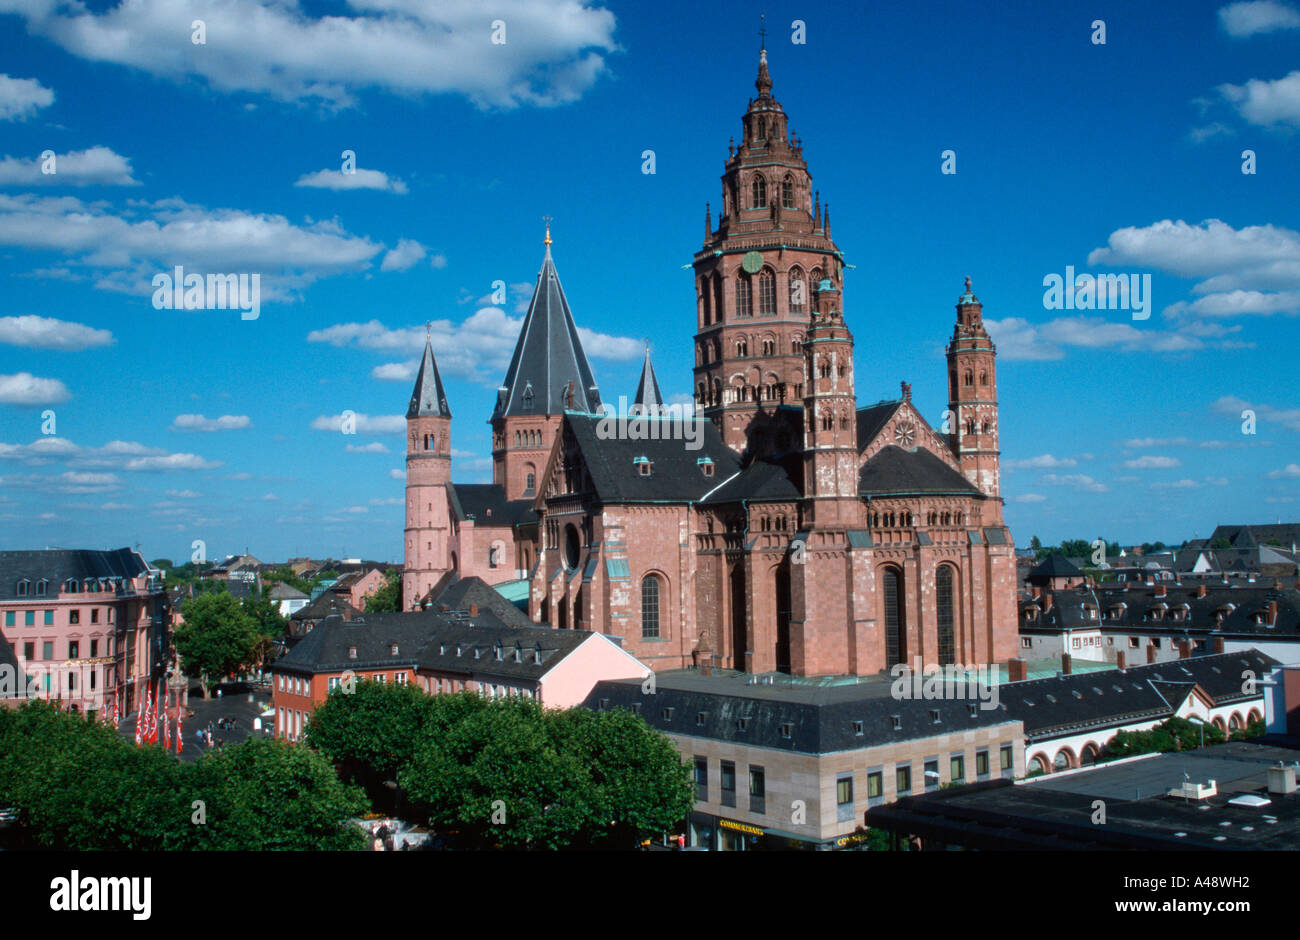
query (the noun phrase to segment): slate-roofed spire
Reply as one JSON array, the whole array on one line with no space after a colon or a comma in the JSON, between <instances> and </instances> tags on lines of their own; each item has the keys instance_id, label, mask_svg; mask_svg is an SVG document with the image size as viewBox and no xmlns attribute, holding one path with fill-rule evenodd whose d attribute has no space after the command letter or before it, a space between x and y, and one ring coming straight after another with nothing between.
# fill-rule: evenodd
<instances>
[{"instance_id":1,"label":"slate-roofed spire","mask_svg":"<svg viewBox=\"0 0 1300 940\"><path fill-rule=\"evenodd\" d=\"M493 419L526 415L558 415L569 409L592 414L600 411L599 393L552 259L548 224L545 256L512 359L499 393ZM571 382L572 402L568 399Z\"/></svg>"},{"instance_id":2,"label":"slate-roofed spire","mask_svg":"<svg viewBox=\"0 0 1300 940\"><path fill-rule=\"evenodd\" d=\"M662 396L652 365L649 347L647 346L641 374L631 411L645 413L665 405Z\"/></svg>"},{"instance_id":3,"label":"slate-roofed spire","mask_svg":"<svg viewBox=\"0 0 1300 940\"><path fill-rule=\"evenodd\" d=\"M407 414L407 419L427 416L451 418L450 412L432 348L431 337L426 337L426 345Z\"/></svg>"}]
</instances>

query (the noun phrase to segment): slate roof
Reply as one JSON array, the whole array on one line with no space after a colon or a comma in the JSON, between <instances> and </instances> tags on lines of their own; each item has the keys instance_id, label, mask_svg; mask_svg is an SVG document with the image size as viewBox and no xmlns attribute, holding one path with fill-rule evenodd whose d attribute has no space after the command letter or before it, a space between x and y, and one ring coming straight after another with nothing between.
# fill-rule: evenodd
<instances>
[{"instance_id":1,"label":"slate roof","mask_svg":"<svg viewBox=\"0 0 1300 940\"><path fill-rule=\"evenodd\" d=\"M1012 719L997 709L970 709L971 702L956 700L893 699L890 695L891 679L873 679L862 683L832 686L748 685L743 675L705 677L697 673L657 673L654 695L645 695L640 680L607 680L598 682L583 705L594 709L622 707L638 712L648 725L663 732L812 754L851 750L940 736L969 729L1009 723ZM936 753L947 751L936 746Z\"/></svg>"},{"instance_id":2,"label":"slate roof","mask_svg":"<svg viewBox=\"0 0 1300 940\"><path fill-rule=\"evenodd\" d=\"M901 400L883 401L876 404L859 408L856 413L857 427L857 440L859 449L864 450L875 438L903 403Z\"/></svg>"},{"instance_id":3,"label":"slate roof","mask_svg":"<svg viewBox=\"0 0 1300 940\"><path fill-rule=\"evenodd\" d=\"M757 501L781 501L785 502L801 499L801 492L797 480L802 468L797 454L793 461L757 460L709 493L703 501L706 505L732 503L742 500Z\"/></svg>"},{"instance_id":4,"label":"slate roof","mask_svg":"<svg viewBox=\"0 0 1300 940\"><path fill-rule=\"evenodd\" d=\"M1118 670L1074 674L999 685L999 713L1023 722L1027 741L1143 720L1160 720L1169 716L1197 685L1218 705L1250 700L1262 701L1262 690L1249 694L1242 692L1242 674L1248 669L1261 679L1279 663L1272 656L1253 650L1194 657Z\"/></svg>"},{"instance_id":5,"label":"slate roof","mask_svg":"<svg viewBox=\"0 0 1300 940\"><path fill-rule=\"evenodd\" d=\"M436 624L444 620L431 612L410 612L362 615L358 614L349 621L338 615L325 617L285 655L272 664L273 671L313 674L351 669L366 669L392 667L415 667L419 654ZM396 642L399 654L393 656L390 646ZM357 652L355 659L348 653L354 646Z\"/></svg>"},{"instance_id":6,"label":"slate roof","mask_svg":"<svg viewBox=\"0 0 1300 940\"><path fill-rule=\"evenodd\" d=\"M650 408L663 405L664 401L652 366L649 347L647 348L640 377L634 398L633 407Z\"/></svg>"},{"instance_id":7,"label":"slate roof","mask_svg":"<svg viewBox=\"0 0 1300 940\"><path fill-rule=\"evenodd\" d=\"M320 594L317 598L289 616L291 621L301 621L320 620L333 614L349 619L362 613L345 599L327 590Z\"/></svg>"},{"instance_id":8,"label":"slate roof","mask_svg":"<svg viewBox=\"0 0 1300 940\"><path fill-rule=\"evenodd\" d=\"M1021 630L1030 634L1037 629L1100 628L1103 632L1128 633L1193 634L1250 638L1267 637L1293 641L1300 639L1300 593L1268 587L1239 586L1239 582L1206 586L1206 597L1197 597L1197 587L1163 582L1166 592L1163 596L1156 593L1158 586L1133 583L1126 585L1104 584L1091 588L1076 588L1054 591L1052 611L1038 614L1037 621L1025 621L1023 611L1034 605L1041 609L1046 599L1021 598ZM1255 623L1257 616L1267 614L1270 601L1278 604L1275 624ZM1081 614L1084 604L1098 607L1099 620L1090 620ZM1186 608L1182 620L1175 620L1174 611Z\"/></svg>"},{"instance_id":9,"label":"slate roof","mask_svg":"<svg viewBox=\"0 0 1300 940\"><path fill-rule=\"evenodd\" d=\"M151 569L134 549L121 548L116 550L22 550L0 551L0 602L20 599L16 589L20 580L26 579L30 582L27 597L34 597L37 583L44 578L49 582L46 596L52 597L58 594L66 580L75 579L80 586L87 579L121 578L128 579L139 577Z\"/></svg>"},{"instance_id":10,"label":"slate roof","mask_svg":"<svg viewBox=\"0 0 1300 940\"><path fill-rule=\"evenodd\" d=\"M419 669L461 675L467 679L499 677L510 679L539 679L593 635L590 631L553 629L534 625L527 627L450 622L437 626L419 658Z\"/></svg>"},{"instance_id":11,"label":"slate roof","mask_svg":"<svg viewBox=\"0 0 1300 940\"><path fill-rule=\"evenodd\" d=\"M468 610L473 604L481 611L489 611L508 627L536 627L527 614L522 611L479 577L473 576L453 581L431 600L432 607L436 612L445 604L449 610Z\"/></svg>"},{"instance_id":12,"label":"slate roof","mask_svg":"<svg viewBox=\"0 0 1300 940\"><path fill-rule=\"evenodd\" d=\"M1036 579L1047 580L1058 578L1083 579L1083 572L1063 555L1059 553L1053 553L1031 569L1027 575L1027 579L1032 580Z\"/></svg>"},{"instance_id":13,"label":"slate roof","mask_svg":"<svg viewBox=\"0 0 1300 940\"><path fill-rule=\"evenodd\" d=\"M863 464L859 476L859 495L874 496L897 494L922 494L933 495L948 494L984 498L984 494L963 476L938 457L924 449L906 450L895 445L887 445Z\"/></svg>"},{"instance_id":14,"label":"slate roof","mask_svg":"<svg viewBox=\"0 0 1300 940\"><path fill-rule=\"evenodd\" d=\"M452 418L432 348L431 341L427 339L425 348L407 414L407 418L432 416Z\"/></svg>"},{"instance_id":15,"label":"slate roof","mask_svg":"<svg viewBox=\"0 0 1300 940\"><path fill-rule=\"evenodd\" d=\"M515 526L536 523L539 518L533 508L533 499L506 501L504 487L498 484L449 484L448 488L452 509L458 521L464 521L472 516L476 524L485 525Z\"/></svg>"},{"instance_id":16,"label":"slate roof","mask_svg":"<svg viewBox=\"0 0 1300 940\"><path fill-rule=\"evenodd\" d=\"M565 415L566 424L578 445L598 496L604 503L671 502L697 501L737 472L740 467L738 458L723 442L713 422L701 418L688 429L701 441L700 449L690 450L683 439L633 440L620 433L601 438L601 417L571 413ZM629 418L646 428L655 424L656 433L684 433L681 424L667 418ZM651 460L651 475L641 476L634 461L639 457ZM714 468L713 476L706 476L698 462L703 458L712 459Z\"/></svg>"},{"instance_id":17,"label":"slate roof","mask_svg":"<svg viewBox=\"0 0 1300 940\"><path fill-rule=\"evenodd\" d=\"M1210 537L1207 545L1220 538L1226 539L1236 548L1252 548L1272 540L1280 541L1283 547L1289 549L1292 544L1300 544L1300 522L1259 525L1218 525Z\"/></svg>"},{"instance_id":18,"label":"slate roof","mask_svg":"<svg viewBox=\"0 0 1300 940\"><path fill-rule=\"evenodd\" d=\"M308 595L289 584L282 582L275 582L273 586L269 589L268 596L271 600L285 600L306 599Z\"/></svg>"},{"instance_id":19,"label":"slate roof","mask_svg":"<svg viewBox=\"0 0 1300 940\"><path fill-rule=\"evenodd\" d=\"M599 393L552 259L549 243L513 356L504 380L492 418L520 415L553 415L563 413L569 406L564 396L568 383L573 382L573 409L589 413L600 411ZM532 406L525 400L530 391Z\"/></svg>"}]
</instances>

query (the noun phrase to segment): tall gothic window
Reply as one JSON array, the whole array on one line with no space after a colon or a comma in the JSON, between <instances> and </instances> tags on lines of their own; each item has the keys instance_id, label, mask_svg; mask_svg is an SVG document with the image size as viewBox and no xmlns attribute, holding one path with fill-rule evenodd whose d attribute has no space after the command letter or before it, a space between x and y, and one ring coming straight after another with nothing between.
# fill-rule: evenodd
<instances>
[{"instance_id":1,"label":"tall gothic window","mask_svg":"<svg viewBox=\"0 0 1300 940\"><path fill-rule=\"evenodd\" d=\"M714 317L715 322L720 322L723 318L723 280L719 275L715 274L712 279L712 287L714 295L713 303Z\"/></svg>"},{"instance_id":2,"label":"tall gothic window","mask_svg":"<svg viewBox=\"0 0 1300 940\"><path fill-rule=\"evenodd\" d=\"M753 317L752 281L749 275L742 272L737 279L736 290L736 316L741 317Z\"/></svg>"},{"instance_id":3,"label":"tall gothic window","mask_svg":"<svg viewBox=\"0 0 1300 940\"><path fill-rule=\"evenodd\" d=\"M775 276L771 269L764 268L759 276L759 308L761 316L776 316L776 309Z\"/></svg>"},{"instance_id":4,"label":"tall gothic window","mask_svg":"<svg viewBox=\"0 0 1300 940\"><path fill-rule=\"evenodd\" d=\"M953 575L951 566L941 565L936 572L936 606L938 633L938 653L940 666L955 663Z\"/></svg>"},{"instance_id":5,"label":"tall gothic window","mask_svg":"<svg viewBox=\"0 0 1300 940\"><path fill-rule=\"evenodd\" d=\"M762 208L767 206L767 195L765 178L760 174L754 177L752 184L752 208Z\"/></svg>"},{"instance_id":6,"label":"tall gothic window","mask_svg":"<svg viewBox=\"0 0 1300 940\"><path fill-rule=\"evenodd\" d=\"M789 274L790 292L790 313L795 314L803 314L806 308L807 296L807 287L802 270L796 267L791 269Z\"/></svg>"},{"instance_id":7,"label":"tall gothic window","mask_svg":"<svg viewBox=\"0 0 1300 940\"><path fill-rule=\"evenodd\" d=\"M794 195L794 188L792 179L788 176L782 181L782 207L789 209L795 208Z\"/></svg>"},{"instance_id":8,"label":"tall gothic window","mask_svg":"<svg viewBox=\"0 0 1300 940\"><path fill-rule=\"evenodd\" d=\"M647 639L660 638L659 606L660 598L660 588L659 579L656 575L650 574L643 579L641 589L641 609L642 637Z\"/></svg>"},{"instance_id":9,"label":"tall gothic window","mask_svg":"<svg viewBox=\"0 0 1300 940\"><path fill-rule=\"evenodd\" d=\"M886 647L886 667L905 662L907 653L905 635L905 613L903 603L903 580L900 572L893 568L886 568L884 574L884 592Z\"/></svg>"}]
</instances>

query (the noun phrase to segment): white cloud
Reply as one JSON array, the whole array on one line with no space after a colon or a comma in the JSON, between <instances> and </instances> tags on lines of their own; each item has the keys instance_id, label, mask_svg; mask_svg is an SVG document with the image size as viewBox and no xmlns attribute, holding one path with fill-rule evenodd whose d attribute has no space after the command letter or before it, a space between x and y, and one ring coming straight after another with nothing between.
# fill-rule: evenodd
<instances>
[{"instance_id":1,"label":"white cloud","mask_svg":"<svg viewBox=\"0 0 1300 940\"><path fill-rule=\"evenodd\" d=\"M356 432L366 434L405 434L406 420L404 415L371 416L364 413L353 413L352 417ZM342 433L344 414L329 416L319 416L311 422L311 429Z\"/></svg>"},{"instance_id":2,"label":"white cloud","mask_svg":"<svg viewBox=\"0 0 1300 940\"><path fill-rule=\"evenodd\" d=\"M151 202L132 200L120 214L101 202L89 203L70 196L42 196L26 193L0 196L0 246L17 246L31 251L62 253L69 265L96 273L96 288L145 296L153 295L152 277L159 272L171 273L176 264L196 273L260 273L262 301L286 299L321 277L365 269L384 246L348 233L334 220L295 225L282 216L257 214L231 209L211 210L173 198Z\"/></svg>"},{"instance_id":3,"label":"white cloud","mask_svg":"<svg viewBox=\"0 0 1300 940\"><path fill-rule=\"evenodd\" d=\"M417 241L403 238L399 240L398 244L384 255L381 264L381 271L403 271L412 267L425 257L427 252L424 246Z\"/></svg>"},{"instance_id":4,"label":"white cloud","mask_svg":"<svg viewBox=\"0 0 1300 940\"><path fill-rule=\"evenodd\" d=\"M340 170L323 169L311 174L305 174L294 183L295 187L321 188L335 191L356 190L375 190L401 194L408 193L408 187L402 180L392 177L381 171L357 168L354 172L345 173Z\"/></svg>"},{"instance_id":5,"label":"white cloud","mask_svg":"<svg viewBox=\"0 0 1300 940\"><path fill-rule=\"evenodd\" d=\"M26 158L6 156L0 160L0 186L82 186L95 185L118 186L137 186L142 184L133 178L130 160L103 146L96 146L86 150L55 154L51 166L54 172L44 172L45 162L41 157Z\"/></svg>"},{"instance_id":6,"label":"white cloud","mask_svg":"<svg viewBox=\"0 0 1300 940\"><path fill-rule=\"evenodd\" d=\"M405 480L405 471L398 469L390 469L389 474L390 478L396 480Z\"/></svg>"},{"instance_id":7,"label":"white cloud","mask_svg":"<svg viewBox=\"0 0 1300 940\"><path fill-rule=\"evenodd\" d=\"M55 99L53 91L43 86L38 80L14 78L6 74L0 74L0 120L22 120L51 105Z\"/></svg>"},{"instance_id":8,"label":"white cloud","mask_svg":"<svg viewBox=\"0 0 1300 940\"><path fill-rule=\"evenodd\" d=\"M1042 477L1041 481L1050 485L1066 486L1077 490L1098 493L1105 493L1110 491L1106 485L1095 480L1090 476L1079 474L1065 475L1047 474Z\"/></svg>"},{"instance_id":9,"label":"white cloud","mask_svg":"<svg viewBox=\"0 0 1300 940\"><path fill-rule=\"evenodd\" d=\"M447 264L447 259L444 254L439 253L431 256L430 263L430 267L437 269L444 269Z\"/></svg>"},{"instance_id":10,"label":"white cloud","mask_svg":"<svg viewBox=\"0 0 1300 940\"><path fill-rule=\"evenodd\" d=\"M1291 463L1282 469L1271 471L1266 475L1269 479L1300 479L1300 464Z\"/></svg>"},{"instance_id":11,"label":"white cloud","mask_svg":"<svg viewBox=\"0 0 1300 940\"><path fill-rule=\"evenodd\" d=\"M79 323L34 315L0 317L0 342L22 347L72 351L110 345L115 341L111 331L93 328Z\"/></svg>"},{"instance_id":12,"label":"white cloud","mask_svg":"<svg viewBox=\"0 0 1300 940\"><path fill-rule=\"evenodd\" d=\"M166 495L173 498L186 499L191 499L198 498L200 494L192 490L167 490Z\"/></svg>"},{"instance_id":13,"label":"white cloud","mask_svg":"<svg viewBox=\"0 0 1300 940\"><path fill-rule=\"evenodd\" d=\"M1145 455L1138 458L1125 461L1124 466L1130 469L1167 469L1181 466L1181 462L1176 458L1165 456Z\"/></svg>"},{"instance_id":14,"label":"white cloud","mask_svg":"<svg viewBox=\"0 0 1300 940\"><path fill-rule=\"evenodd\" d=\"M1257 421L1277 423L1290 430L1300 431L1300 408L1280 409L1265 404L1253 404L1235 396L1223 396L1210 405L1211 412L1240 420L1243 412L1248 410L1254 412Z\"/></svg>"},{"instance_id":15,"label":"white cloud","mask_svg":"<svg viewBox=\"0 0 1300 940\"><path fill-rule=\"evenodd\" d=\"M386 363L375 367L371 372L371 377L378 380L397 381L412 381L417 374L420 360L414 359L403 362Z\"/></svg>"},{"instance_id":16,"label":"white cloud","mask_svg":"<svg viewBox=\"0 0 1300 940\"><path fill-rule=\"evenodd\" d=\"M1017 468L1040 469L1071 468L1077 466L1077 461L1073 458L1057 458L1050 454L1046 454L1035 457L1018 460L1009 460L1002 463L1003 468L1015 469Z\"/></svg>"},{"instance_id":17,"label":"white cloud","mask_svg":"<svg viewBox=\"0 0 1300 940\"><path fill-rule=\"evenodd\" d=\"M1206 341L1186 331L1169 332L1152 329L1138 329L1126 323L1092 317L1065 317L1034 324L1025 319L1011 317L1001 320L984 319L984 323L997 345L999 356L1007 360L1034 361L1052 361L1064 359L1067 348L1090 350L1112 350L1120 352L1154 352L1179 353L1207 348Z\"/></svg>"},{"instance_id":18,"label":"white cloud","mask_svg":"<svg viewBox=\"0 0 1300 940\"><path fill-rule=\"evenodd\" d=\"M365 445L354 445L350 444L346 446L346 451L350 453L369 453L386 454L390 453L390 449L380 442L373 442Z\"/></svg>"},{"instance_id":19,"label":"white cloud","mask_svg":"<svg viewBox=\"0 0 1300 940\"><path fill-rule=\"evenodd\" d=\"M213 469L222 465L221 463L208 461L196 455L187 453L175 453L164 455L132 458L126 462L125 469L150 471L155 470L196 470Z\"/></svg>"},{"instance_id":20,"label":"white cloud","mask_svg":"<svg viewBox=\"0 0 1300 940\"><path fill-rule=\"evenodd\" d=\"M243 415L224 415L217 418L208 418L201 414L182 414L175 417L170 429L175 431L198 432L210 432L248 428L251 424L250 417Z\"/></svg>"},{"instance_id":21,"label":"white cloud","mask_svg":"<svg viewBox=\"0 0 1300 940\"><path fill-rule=\"evenodd\" d=\"M1300 14L1294 9L1275 0L1245 0L1227 5L1217 12L1221 26L1231 37L1240 38L1281 30L1300 28Z\"/></svg>"},{"instance_id":22,"label":"white cloud","mask_svg":"<svg viewBox=\"0 0 1300 940\"><path fill-rule=\"evenodd\" d=\"M71 399L71 393L60 380L37 377L25 371L10 375L0 375L0 404L32 405L55 404Z\"/></svg>"},{"instance_id":23,"label":"white cloud","mask_svg":"<svg viewBox=\"0 0 1300 940\"><path fill-rule=\"evenodd\" d=\"M1046 501L1047 497L1043 495L1034 493L1027 493L1016 496L1014 501L1021 503L1037 503Z\"/></svg>"},{"instance_id":24,"label":"white cloud","mask_svg":"<svg viewBox=\"0 0 1300 940\"><path fill-rule=\"evenodd\" d=\"M1151 489L1160 489L1164 488L1181 489L1199 488L1200 484L1195 481L1188 479L1177 480L1179 481L1165 482L1155 482L1151 484Z\"/></svg>"},{"instance_id":25,"label":"white cloud","mask_svg":"<svg viewBox=\"0 0 1300 940\"><path fill-rule=\"evenodd\" d=\"M99 14L83 6L28 0L17 8L29 31L84 59L130 66L177 83L196 75L217 91L261 93L276 99L314 101L337 107L352 105L361 89L376 88L395 94L447 93L463 95L480 107L549 106L576 100L606 71L603 53L616 52L614 14L573 0L504 0L488 14L477 0L345 0L320 17L308 16L299 4L265 0L178 0L174 3L121 3ZM194 18L206 22L206 45L195 47L189 42L188 26ZM505 43L494 43L492 21L498 17L506 23Z\"/></svg>"}]
</instances>

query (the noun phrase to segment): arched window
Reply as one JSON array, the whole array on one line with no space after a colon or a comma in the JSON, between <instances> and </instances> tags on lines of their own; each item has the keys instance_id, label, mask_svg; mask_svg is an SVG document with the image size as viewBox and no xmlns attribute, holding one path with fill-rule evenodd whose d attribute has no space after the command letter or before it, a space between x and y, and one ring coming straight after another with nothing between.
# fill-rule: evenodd
<instances>
[{"instance_id":1,"label":"arched window","mask_svg":"<svg viewBox=\"0 0 1300 940\"><path fill-rule=\"evenodd\" d=\"M974 372L967 370L964 375L964 386L972 386L974 382L973 373Z\"/></svg>"},{"instance_id":2,"label":"arched window","mask_svg":"<svg viewBox=\"0 0 1300 940\"><path fill-rule=\"evenodd\" d=\"M531 496L535 494L535 467L531 464L527 464L525 478L525 490L523 495L527 496Z\"/></svg>"},{"instance_id":3,"label":"arched window","mask_svg":"<svg viewBox=\"0 0 1300 940\"><path fill-rule=\"evenodd\" d=\"M782 207L789 209L795 208L794 197L794 186L791 177L787 176L782 183Z\"/></svg>"},{"instance_id":4,"label":"arched window","mask_svg":"<svg viewBox=\"0 0 1300 940\"><path fill-rule=\"evenodd\" d=\"M762 342L762 354L765 356L771 356L775 354L775 340L771 339L764 339Z\"/></svg>"},{"instance_id":5,"label":"arched window","mask_svg":"<svg viewBox=\"0 0 1300 940\"><path fill-rule=\"evenodd\" d=\"M759 275L759 310L761 316L776 316L776 309L775 276L771 269L765 267Z\"/></svg>"},{"instance_id":6,"label":"arched window","mask_svg":"<svg viewBox=\"0 0 1300 940\"><path fill-rule=\"evenodd\" d=\"M748 350L747 341L743 338L736 341L736 353L737 357L744 357L748 356Z\"/></svg>"},{"instance_id":7,"label":"arched window","mask_svg":"<svg viewBox=\"0 0 1300 940\"><path fill-rule=\"evenodd\" d=\"M936 572L936 607L938 634L938 653L940 665L955 664L955 649L953 571L950 565L941 565Z\"/></svg>"},{"instance_id":8,"label":"arched window","mask_svg":"<svg viewBox=\"0 0 1300 940\"><path fill-rule=\"evenodd\" d=\"M981 372L980 379L980 386L988 386L988 376L987 372Z\"/></svg>"},{"instance_id":9,"label":"arched window","mask_svg":"<svg viewBox=\"0 0 1300 940\"><path fill-rule=\"evenodd\" d=\"M753 179L752 186L752 208L763 208L767 206L767 191L765 179L761 174L757 174Z\"/></svg>"},{"instance_id":10,"label":"arched window","mask_svg":"<svg viewBox=\"0 0 1300 940\"><path fill-rule=\"evenodd\" d=\"M711 294L707 280L702 279L700 285L699 290L702 307L702 319L703 325L709 325L711 320Z\"/></svg>"},{"instance_id":11,"label":"arched window","mask_svg":"<svg viewBox=\"0 0 1300 940\"><path fill-rule=\"evenodd\" d=\"M659 605L660 599L660 586L658 576L651 574L643 579L641 589L641 606L642 638L647 639L655 639L660 637Z\"/></svg>"},{"instance_id":12,"label":"arched window","mask_svg":"<svg viewBox=\"0 0 1300 940\"><path fill-rule=\"evenodd\" d=\"M828 413L822 416L821 425L821 430L833 430L833 415Z\"/></svg>"},{"instance_id":13,"label":"arched window","mask_svg":"<svg viewBox=\"0 0 1300 940\"><path fill-rule=\"evenodd\" d=\"M883 594L886 641L886 667L906 662L905 613L903 601L903 580L901 572L894 568L886 568L884 574L884 590Z\"/></svg>"},{"instance_id":14,"label":"arched window","mask_svg":"<svg viewBox=\"0 0 1300 940\"><path fill-rule=\"evenodd\" d=\"M811 290L816 291L819 287L820 283L825 277L823 270L819 267L814 267L810 273L809 280L809 286Z\"/></svg>"},{"instance_id":15,"label":"arched window","mask_svg":"<svg viewBox=\"0 0 1300 940\"><path fill-rule=\"evenodd\" d=\"M714 316L715 322L720 322L723 318L723 279L716 273L712 279L713 301Z\"/></svg>"},{"instance_id":16,"label":"arched window","mask_svg":"<svg viewBox=\"0 0 1300 940\"><path fill-rule=\"evenodd\" d=\"M752 283L749 274L741 273L738 277L736 285L736 316L741 317L752 317L753 311Z\"/></svg>"},{"instance_id":17,"label":"arched window","mask_svg":"<svg viewBox=\"0 0 1300 940\"><path fill-rule=\"evenodd\" d=\"M29 593L30 585L30 581L26 579L18 580L16 587L16 596L27 596Z\"/></svg>"},{"instance_id":18,"label":"arched window","mask_svg":"<svg viewBox=\"0 0 1300 940\"><path fill-rule=\"evenodd\" d=\"M818 363L819 378L831 378L831 366L829 360L823 359Z\"/></svg>"},{"instance_id":19,"label":"arched window","mask_svg":"<svg viewBox=\"0 0 1300 940\"><path fill-rule=\"evenodd\" d=\"M791 268L789 275L790 289L790 313L795 314L801 314L805 312L807 299L807 285L805 281L803 272L799 267Z\"/></svg>"}]
</instances>

